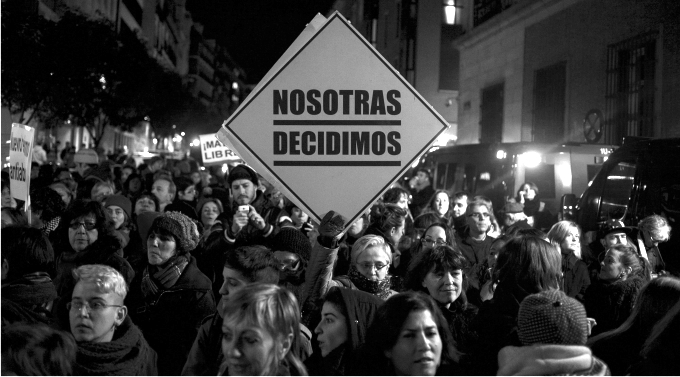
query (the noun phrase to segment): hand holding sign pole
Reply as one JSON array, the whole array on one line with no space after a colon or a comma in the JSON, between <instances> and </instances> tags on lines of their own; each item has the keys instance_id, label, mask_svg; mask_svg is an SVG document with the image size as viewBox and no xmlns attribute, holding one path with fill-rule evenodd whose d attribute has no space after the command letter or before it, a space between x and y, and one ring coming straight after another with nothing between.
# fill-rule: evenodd
<instances>
[{"instance_id":1,"label":"hand holding sign pole","mask_svg":"<svg viewBox=\"0 0 680 377\"><path fill-rule=\"evenodd\" d=\"M258 85L248 98L224 124L218 134L221 141L230 146L250 165L278 188L318 224L327 212L334 210L347 218L346 228L367 209L427 150L440 134L448 128L448 124L415 90L337 11L320 25L318 15L284 56Z\"/></svg>"}]
</instances>

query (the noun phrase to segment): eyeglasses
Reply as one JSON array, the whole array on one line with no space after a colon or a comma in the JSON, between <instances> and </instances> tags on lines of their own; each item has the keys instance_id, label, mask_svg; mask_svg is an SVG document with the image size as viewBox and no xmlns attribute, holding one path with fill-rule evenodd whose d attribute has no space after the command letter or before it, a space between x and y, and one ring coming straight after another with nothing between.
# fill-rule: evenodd
<instances>
[{"instance_id":1,"label":"eyeglasses","mask_svg":"<svg viewBox=\"0 0 680 377\"><path fill-rule=\"evenodd\" d=\"M85 230L90 231L96 228L96 223L92 222L73 222L69 225L71 229L76 230L80 227L83 226Z\"/></svg>"},{"instance_id":2,"label":"eyeglasses","mask_svg":"<svg viewBox=\"0 0 680 377\"><path fill-rule=\"evenodd\" d=\"M446 241L445 241L441 239L435 240L428 237L429 238L425 238L421 239L421 241L424 245L433 246L431 245L441 246L446 245Z\"/></svg>"},{"instance_id":3,"label":"eyeglasses","mask_svg":"<svg viewBox=\"0 0 680 377\"><path fill-rule=\"evenodd\" d=\"M383 269L389 265L390 264L379 263L381 262L376 263L365 262L361 263L356 264L361 267L363 269L369 271L373 269L374 268L378 271L382 270Z\"/></svg>"},{"instance_id":4,"label":"eyeglasses","mask_svg":"<svg viewBox=\"0 0 680 377\"><path fill-rule=\"evenodd\" d=\"M490 213L472 213L467 216L472 217L474 217L479 219L482 220L490 217Z\"/></svg>"},{"instance_id":5,"label":"eyeglasses","mask_svg":"<svg viewBox=\"0 0 680 377\"><path fill-rule=\"evenodd\" d=\"M71 310L79 312L85 307L88 314L94 312L100 312L109 307L121 307L124 305L110 305L100 302L96 302L89 304L88 302L72 301L66 304L68 310L71 311Z\"/></svg>"}]
</instances>

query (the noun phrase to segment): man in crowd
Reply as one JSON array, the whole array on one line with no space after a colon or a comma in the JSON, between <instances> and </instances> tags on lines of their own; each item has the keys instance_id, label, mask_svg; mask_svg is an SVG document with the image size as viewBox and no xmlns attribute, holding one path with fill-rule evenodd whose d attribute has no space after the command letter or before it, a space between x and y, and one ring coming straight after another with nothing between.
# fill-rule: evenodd
<instances>
[{"instance_id":1,"label":"man in crowd","mask_svg":"<svg viewBox=\"0 0 680 377\"><path fill-rule=\"evenodd\" d=\"M165 208L174 200L176 192L176 187L173 181L168 177L162 177L155 180L152 186L151 192L156 196L159 202L160 207L158 212L164 212Z\"/></svg>"},{"instance_id":2,"label":"man in crowd","mask_svg":"<svg viewBox=\"0 0 680 377\"><path fill-rule=\"evenodd\" d=\"M411 214L415 217L419 216L424 208L434 194L434 190L431 184L431 176L429 171L424 168L419 168L416 173L416 175L411 178L409 185L411 189L412 197L411 203L409 207Z\"/></svg>"},{"instance_id":3,"label":"man in crowd","mask_svg":"<svg viewBox=\"0 0 680 377\"><path fill-rule=\"evenodd\" d=\"M479 268L487 259L490 253L491 246L495 238L487 235L488 230L491 225L491 212L486 203L480 200L469 203L466 210L467 226L463 232L456 233L456 241L463 255L469 261L469 268L465 271L469 279L468 300L476 305L481 304L479 280L478 272Z\"/></svg>"},{"instance_id":4,"label":"man in crowd","mask_svg":"<svg viewBox=\"0 0 680 377\"><path fill-rule=\"evenodd\" d=\"M468 194L463 191L459 191L454 194L451 199L452 213L452 217L453 227L456 232L462 231L466 224L467 223L465 215L468 203Z\"/></svg>"},{"instance_id":5,"label":"man in crowd","mask_svg":"<svg viewBox=\"0 0 680 377\"><path fill-rule=\"evenodd\" d=\"M237 165L230 173L227 181L232 193L233 201L231 212L225 211L227 224L224 233L227 243L236 247L246 245L268 245L272 237L277 234L281 226L293 226L292 220L284 210L271 204L262 191L257 189L259 185L259 179L255 171L245 165ZM247 211L240 211L240 206L247 206Z\"/></svg>"}]
</instances>

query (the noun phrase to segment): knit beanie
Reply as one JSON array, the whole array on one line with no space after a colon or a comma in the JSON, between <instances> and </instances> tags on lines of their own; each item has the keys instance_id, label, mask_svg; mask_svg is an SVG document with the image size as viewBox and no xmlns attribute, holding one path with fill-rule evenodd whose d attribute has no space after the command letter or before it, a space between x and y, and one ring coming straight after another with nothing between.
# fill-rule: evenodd
<instances>
[{"instance_id":1,"label":"knit beanie","mask_svg":"<svg viewBox=\"0 0 680 377\"><path fill-rule=\"evenodd\" d=\"M104 207L106 208L110 206L117 206L121 208L125 213L128 219L132 218L131 217L131 201L126 197L122 195L109 195L104 201Z\"/></svg>"},{"instance_id":2,"label":"knit beanie","mask_svg":"<svg viewBox=\"0 0 680 377\"><path fill-rule=\"evenodd\" d=\"M75 154L74 159L74 163L95 164L99 164L99 157L95 150L91 149L81 149Z\"/></svg>"},{"instance_id":3,"label":"knit beanie","mask_svg":"<svg viewBox=\"0 0 680 377\"><path fill-rule=\"evenodd\" d=\"M311 254L312 246L310 240L298 229L291 227L283 227L276 236L272 239L272 251L285 251L297 254L306 261L309 261Z\"/></svg>"},{"instance_id":4,"label":"knit beanie","mask_svg":"<svg viewBox=\"0 0 680 377\"><path fill-rule=\"evenodd\" d=\"M155 219L151 227L150 232L154 232L158 230L173 235L175 238L179 254L184 254L195 249L198 243L200 236L196 224L188 217L178 212L165 212Z\"/></svg>"},{"instance_id":5,"label":"knit beanie","mask_svg":"<svg viewBox=\"0 0 680 377\"><path fill-rule=\"evenodd\" d=\"M244 179L250 180L254 186L259 186L259 180L257 175L253 169L243 164L240 164L233 168L229 174L227 182L228 182L229 188L235 180Z\"/></svg>"},{"instance_id":6,"label":"knit beanie","mask_svg":"<svg viewBox=\"0 0 680 377\"><path fill-rule=\"evenodd\" d=\"M519 338L523 345L544 344L577 345L585 345L588 333L588 323L584 306L577 300L567 296L562 290L549 290L527 296L521 303L518 314L518 325L517 329Z\"/></svg>"}]
</instances>

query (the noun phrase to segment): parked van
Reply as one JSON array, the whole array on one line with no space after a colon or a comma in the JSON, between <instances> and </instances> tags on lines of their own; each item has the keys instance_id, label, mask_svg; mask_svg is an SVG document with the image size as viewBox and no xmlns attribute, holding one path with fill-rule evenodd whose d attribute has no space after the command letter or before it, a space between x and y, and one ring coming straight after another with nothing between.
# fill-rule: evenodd
<instances>
[{"instance_id":1,"label":"parked van","mask_svg":"<svg viewBox=\"0 0 680 377\"><path fill-rule=\"evenodd\" d=\"M520 143L473 144L443 147L429 153L425 156L421 165L429 169L433 174L433 188L447 190L451 193L466 191L474 195L485 195L492 199L495 210L501 209L507 199L514 198L522 184L527 181L534 182L538 187L540 200L546 204L545 208L553 214L557 214L562 195L583 192L599 170L605 159L616 147L608 145L569 143L562 144Z\"/></svg>"},{"instance_id":2,"label":"parked van","mask_svg":"<svg viewBox=\"0 0 680 377\"><path fill-rule=\"evenodd\" d=\"M636 225L643 218L652 214L662 215L669 219L671 226L677 225L680 212L680 138L664 139L646 139L627 137L622 146L612 153L578 201L574 215L576 220L584 231L597 231L607 219L620 219L627 225Z\"/></svg>"}]
</instances>

